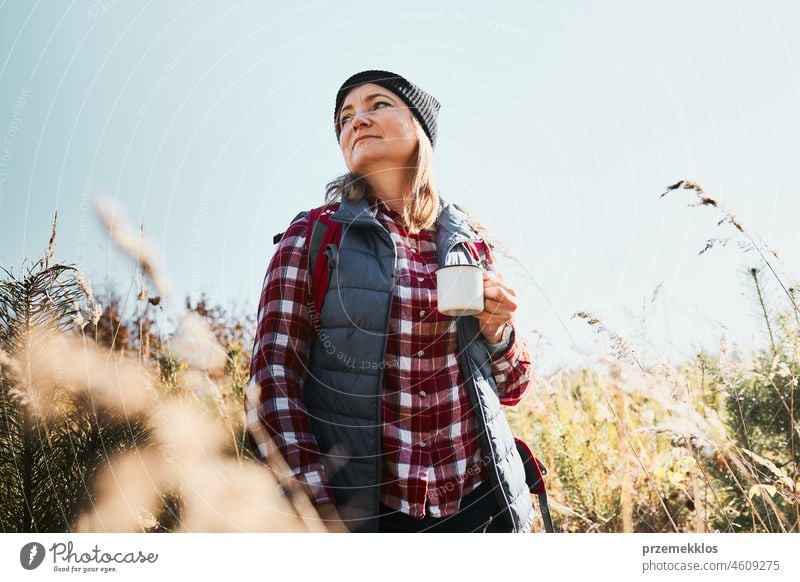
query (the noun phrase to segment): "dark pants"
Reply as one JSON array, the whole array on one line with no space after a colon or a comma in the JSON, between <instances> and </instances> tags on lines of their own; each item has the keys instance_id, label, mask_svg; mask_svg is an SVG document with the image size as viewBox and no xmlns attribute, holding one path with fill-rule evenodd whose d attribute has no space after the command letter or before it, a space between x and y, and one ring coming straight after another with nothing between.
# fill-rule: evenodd
<instances>
[{"instance_id":1,"label":"dark pants","mask_svg":"<svg viewBox=\"0 0 800 582\"><path fill-rule=\"evenodd\" d=\"M379 532L445 532L449 533L462 532L479 533L484 532L511 532L512 528L496 500L494 492L489 481L484 481L481 485L462 498L459 511L454 515L437 518L427 515L422 519L417 519L399 511L380 504Z\"/></svg>"}]
</instances>

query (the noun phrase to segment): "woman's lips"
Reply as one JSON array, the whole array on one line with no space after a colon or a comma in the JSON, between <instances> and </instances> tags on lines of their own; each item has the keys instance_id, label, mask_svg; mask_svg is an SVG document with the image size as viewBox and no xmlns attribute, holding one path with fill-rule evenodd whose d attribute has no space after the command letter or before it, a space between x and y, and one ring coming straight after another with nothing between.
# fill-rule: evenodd
<instances>
[{"instance_id":1,"label":"woman's lips","mask_svg":"<svg viewBox=\"0 0 800 582\"><path fill-rule=\"evenodd\" d=\"M353 147L354 147L360 142L366 139L373 138L377 138L377 136L366 135L364 136L359 136L354 142Z\"/></svg>"}]
</instances>

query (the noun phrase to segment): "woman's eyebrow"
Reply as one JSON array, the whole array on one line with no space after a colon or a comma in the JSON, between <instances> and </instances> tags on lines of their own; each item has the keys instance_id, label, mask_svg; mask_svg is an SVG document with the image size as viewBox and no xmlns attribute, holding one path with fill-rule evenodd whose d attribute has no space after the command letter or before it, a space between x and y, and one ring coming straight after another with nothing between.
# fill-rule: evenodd
<instances>
[{"instance_id":1,"label":"woman's eyebrow","mask_svg":"<svg viewBox=\"0 0 800 582\"><path fill-rule=\"evenodd\" d=\"M366 102L377 97L384 97L393 100L390 96L384 93L375 93L368 95L365 99ZM342 107L340 111L340 115L346 110L352 109L352 104L348 104Z\"/></svg>"}]
</instances>

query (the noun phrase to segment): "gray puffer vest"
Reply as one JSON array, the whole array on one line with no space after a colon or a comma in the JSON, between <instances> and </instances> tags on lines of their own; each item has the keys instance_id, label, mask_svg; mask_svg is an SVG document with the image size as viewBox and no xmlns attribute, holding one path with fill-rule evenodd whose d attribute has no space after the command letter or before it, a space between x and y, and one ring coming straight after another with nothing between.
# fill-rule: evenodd
<instances>
[{"instance_id":1,"label":"gray puffer vest","mask_svg":"<svg viewBox=\"0 0 800 582\"><path fill-rule=\"evenodd\" d=\"M381 488L382 448L381 400L393 291L397 274L396 248L388 232L372 214L366 199L356 203L343 202L330 218L343 224L341 241L331 266L330 281L321 312L319 316L319 331L312 348L308 377L303 389L303 399L340 515L350 531L377 532ZM466 316L457 318L459 363L478 422L482 455L500 507L506 508L506 516L516 532L530 532L534 512L531 496L525 481L524 467L500 404L487 348L475 317ZM439 266L476 263L460 242L481 240L467 223L467 217L457 205L443 202L437 222L436 242Z\"/></svg>"}]
</instances>

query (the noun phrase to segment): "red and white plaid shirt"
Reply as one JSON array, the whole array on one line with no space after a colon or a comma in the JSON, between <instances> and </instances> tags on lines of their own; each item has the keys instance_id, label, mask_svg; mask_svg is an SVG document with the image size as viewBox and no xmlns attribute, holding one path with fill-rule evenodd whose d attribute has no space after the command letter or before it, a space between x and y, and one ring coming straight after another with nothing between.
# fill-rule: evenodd
<instances>
[{"instance_id":1,"label":"red and white plaid shirt","mask_svg":"<svg viewBox=\"0 0 800 582\"><path fill-rule=\"evenodd\" d=\"M452 515L458 511L459 499L487 479L487 459L479 447L478 426L457 360L456 318L442 315L436 308L436 259L435 226L412 236L403 227L399 215L370 196L371 210L396 243L398 275L391 308L390 331L386 349L382 414L383 430L382 503L415 517ZM248 411L247 424L261 423L278 447L297 478L309 486L315 504L334 501L301 396L307 370L312 329L307 307L310 296L307 281L306 219L297 219L285 232L270 263L262 288L251 368L251 387L259 389L256 408ZM517 335L506 351L493 357L492 369L502 404L512 406L519 401L531 380L532 366L525 341ZM487 261L491 269L494 263L492 252L487 245Z\"/></svg>"}]
</instances>

